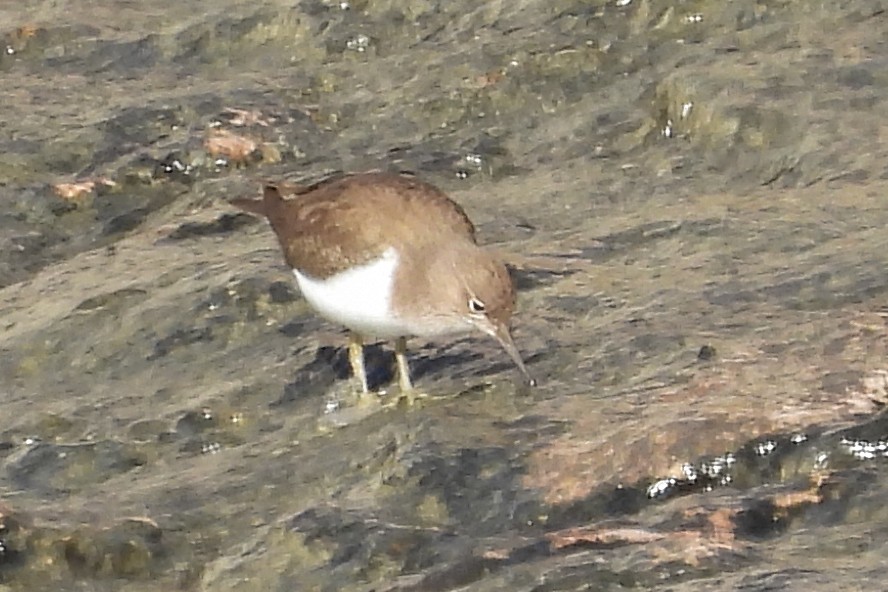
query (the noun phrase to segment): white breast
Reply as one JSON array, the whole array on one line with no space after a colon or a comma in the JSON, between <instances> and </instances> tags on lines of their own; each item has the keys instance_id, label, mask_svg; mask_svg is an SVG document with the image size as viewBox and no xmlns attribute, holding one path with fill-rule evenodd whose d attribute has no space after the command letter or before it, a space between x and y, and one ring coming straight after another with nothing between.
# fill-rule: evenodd
<instances>
[{"instance_id":1,"label":"white breast","mask_svg":"<svg viewBox=\"0 0 888 592\"><path fill-rule=\"evenodd\" d=\"M364 335L385 338L397 337L409 334L407 326L397 319L391 308L394 275L398 262L398 253L391 247L384 252L380 258L322 280L307 276L293 269L297 283L305 299L323 317Z\"/></svg>"}]
</instances>

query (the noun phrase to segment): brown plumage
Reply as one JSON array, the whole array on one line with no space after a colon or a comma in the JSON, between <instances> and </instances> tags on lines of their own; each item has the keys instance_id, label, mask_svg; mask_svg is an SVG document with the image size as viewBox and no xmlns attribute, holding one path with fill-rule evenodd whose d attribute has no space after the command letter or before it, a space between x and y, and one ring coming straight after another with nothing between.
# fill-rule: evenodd
<instances>
[{"instance_id":1,"label":"brown plumage","mask_svg":"<svg viewBox=\"0 0 888 592\"><path fill-rule=\"evenodd\" d=\"M515 302L515 290L505 265L493 254L476 244L474 227L462 208L437 188L411 176L376 172L333 177L308 186L278 183L264 186L262 200L234 199L232 205L267 218L275 232L288 265L296 271L297 282L314 308L322 315L351 329L350 361L366 392L367 386L361 351L363 336L374 331L378 337L396 338L396 352L402 389L412 389L406 361L404 338L413 335L431 337L467 332L475 328L498 340L526 377L532 383L510 334L509 325ZM394 253L397 269L389 284L385 272L370 276L357 287L329 289L348 271L382 260ZM380 296L381 287L391 285L391 291L382 290L388 296ZM363 294L363 285L374 294L370 296Z\"/></svg>"},{"instance_id":2,"label":"brown plumage","mask_svg":"<svg viewBox=\"0 0 888 592\"><path fill-rule=\"evenodd\" d=\"M411 176L386 173L365 173L332 177L308 186L289 184L269 184L265 186L263 200L234 199L230 203L244 210L267 217L278 238L289 266L315 278L323 278L376 258L389 247L405 243L418 244L432 244L443 235L475 243L475 228L462 208L437 188ZM282 195L293 196L288 201Z\"/></svg>"}]
</instances>

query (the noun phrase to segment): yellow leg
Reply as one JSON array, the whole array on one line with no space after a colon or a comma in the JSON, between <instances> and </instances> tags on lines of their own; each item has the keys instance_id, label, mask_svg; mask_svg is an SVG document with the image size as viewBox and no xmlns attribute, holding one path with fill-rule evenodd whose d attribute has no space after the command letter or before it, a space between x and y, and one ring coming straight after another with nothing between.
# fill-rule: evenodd
<instances>
[{"instance_id":1,"label":"yellow leg","mask_svg":"<svg viewBox=\"0 0 888 592\"><path fill-rule=\"evenodd\" d=\"M413 386L410 377L410 371L406 353L406 337L398 337L395 342L395 353L398 371L398 375L400 388L403 395L409 395L413 389Z\"/></svg>"},{"instance_id":2,"label":"yellow leg","mask_svg":"<svg viewBox=\"0 0 888 592\"><path fill-rule=\"evenodd\" d=\"M349 360L352 370L354 376L360 380L363 393L369 393L368 383L364 364L363 349L363 338L357 333L351 332L349 336L348 352Z\"/></svg>"}]
</instances>

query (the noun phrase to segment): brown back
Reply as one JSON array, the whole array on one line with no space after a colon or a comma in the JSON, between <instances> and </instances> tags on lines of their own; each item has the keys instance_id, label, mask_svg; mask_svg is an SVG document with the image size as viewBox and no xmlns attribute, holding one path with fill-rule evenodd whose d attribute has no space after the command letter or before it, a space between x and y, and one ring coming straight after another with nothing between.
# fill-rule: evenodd
<instances>
[{"instance_id":1,"label":"brown back","mask_svg":"<svg viewBox=\"0 0 888 592\"><path fill-rule=\"evenodd\" d=\"M309 186L266 185L263 200L235 199L231 204L249 212L266 216L278 237L288 265L314 277L327 277L352 265L361 264L377 257L389 247L410 244L420 247L443 240L475 242L475 229L462 208L434 186L410 176L387 173L361 173L330 178ZM282 190L295 197L283 199Z\"/></svg>"}]
</instances>

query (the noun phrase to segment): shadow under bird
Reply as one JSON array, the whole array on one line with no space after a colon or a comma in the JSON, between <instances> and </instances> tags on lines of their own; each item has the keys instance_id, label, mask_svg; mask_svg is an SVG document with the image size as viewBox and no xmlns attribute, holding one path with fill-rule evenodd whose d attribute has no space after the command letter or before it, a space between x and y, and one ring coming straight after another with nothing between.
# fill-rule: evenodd
<instances>
[{"instance_id":1,"label":"shadow under bird","mask_svg":"<svg viewBox=\"0 0 888 592\"><path fill-rule=\"evenodd\" d=\"M335 176L311 185L269 184L264 187L262 199L235 199L229 203L248 212L266 217L277 237L286 260L306 301L323 317L350 329L349 362L365 393L369 391L363 356L364 337L393 338L401 392L413 390L406 355L406 337L434 338L461 334L477 330L498 340L530 385L535 385L510 334L510 322L515 304L515 289L504 262L476 243L474 227L462 208L438 188L406 174L374 172Z\"/></svg>"}]
</instances>

